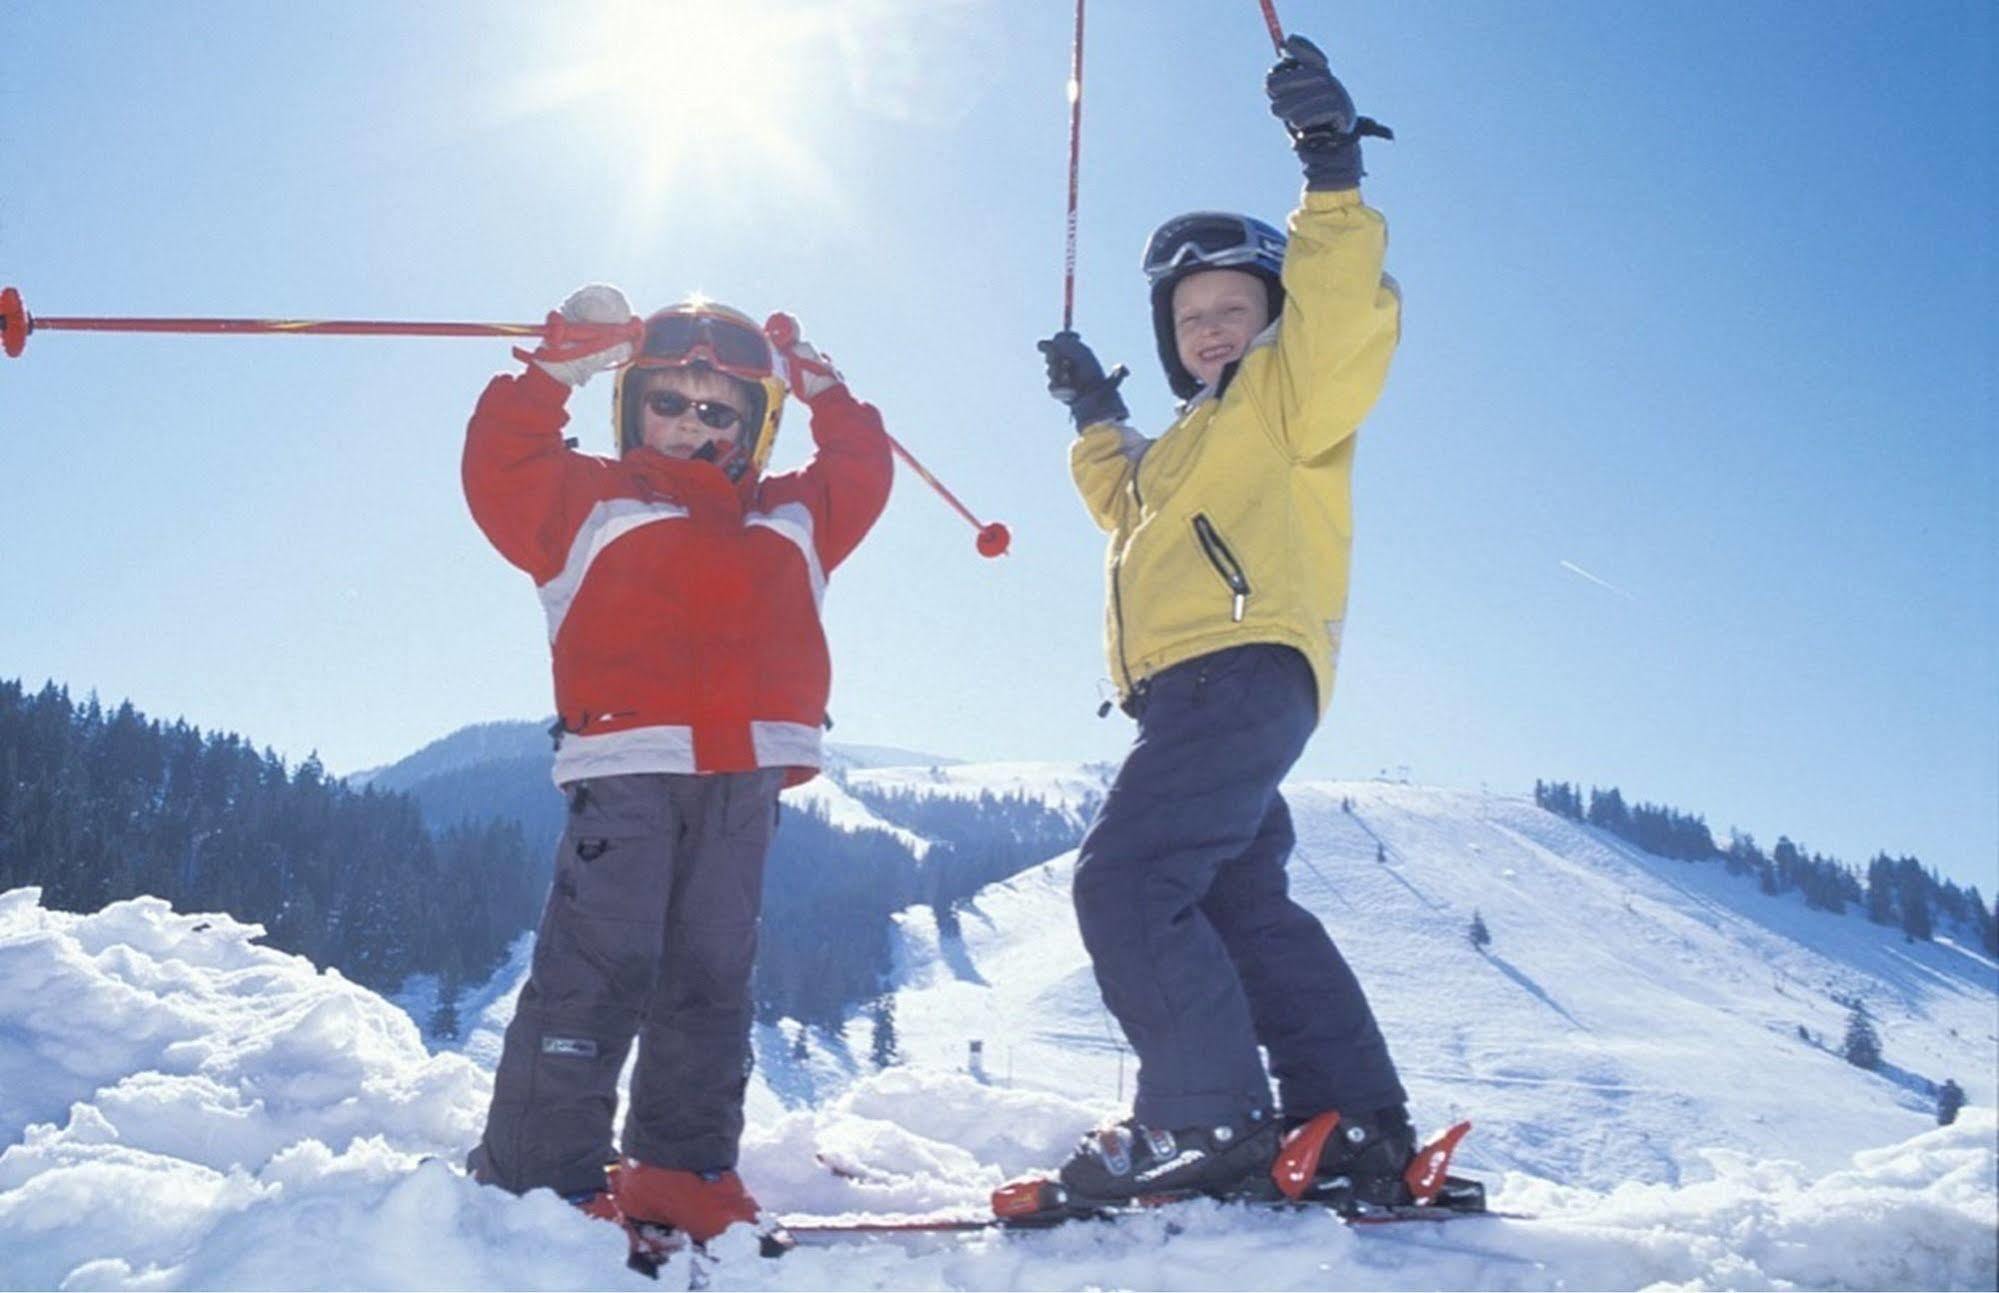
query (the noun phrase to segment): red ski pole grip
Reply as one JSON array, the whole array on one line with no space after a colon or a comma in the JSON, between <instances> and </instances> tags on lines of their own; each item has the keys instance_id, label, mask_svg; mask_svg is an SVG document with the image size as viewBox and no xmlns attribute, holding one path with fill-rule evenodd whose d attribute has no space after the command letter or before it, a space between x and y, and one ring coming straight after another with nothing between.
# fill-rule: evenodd
<instances>
[{"instance_id":1,"label":"red ski pole grip","mask_svg":"<svg viewBox=\"0 0 1999 1293\"><path fill-rule=\"evenodd\" d=\"M772 345L780 350L788 351L796 344L800 335L799 325L793 316L783 312L775 312L768 317L764 326L765 335Z\"/></svg>"},{"instance_id":2,"label":"red ski pole grip","mask_svg":"<svg viewBox=\"0 0 1999 1293\"><path fill-rule=\"evenodd\" d=\"M0 290L0 347L8 358L17 357L22 354L31 323L18 290L11 286Z\"/></svg>"}]
</instances>

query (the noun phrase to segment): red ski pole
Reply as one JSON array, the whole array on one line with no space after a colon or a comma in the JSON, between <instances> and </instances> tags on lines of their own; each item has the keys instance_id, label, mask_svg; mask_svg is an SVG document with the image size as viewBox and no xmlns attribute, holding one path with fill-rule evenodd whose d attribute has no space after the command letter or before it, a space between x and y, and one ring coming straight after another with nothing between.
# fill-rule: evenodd
<instances>
[{"instance_id":1,"label":"red ski pole","mask_svg":"<svg viewBox=\"0 0 1999 1293\"><path fill-rule=\"evenodd\" d=\"M432 337L535 337L557 342L583 342L600 330L619 336L639 333L643 325L635 320L625 324L591 324L572 322L552 313L543 324L452 322L211 318L56 317L31 315L25 308L17 288L0 289L0 345L8 357L19 357L31 332L68 331L226 335L318 335Z\"/></svg>"},{"instance_id":2,"label":"red ski pole","mask_svg":"<svg viewBox=\"0 0 1999 1293\"><path fill-rule=\"evenodd\" d=\"M993 558L1006 554L1010 545L1010 530L1001 522L983 523L971 511L893 436L886 436L892 451L913 470L954 510L976 530L976 548L982 556ZM797 341L799 334L797 322L787 314L779 313L771 316L766 325L766 333L772 343L781 350L788 350Z\"/></svg>"},{"instance_id":3,"label":"red ski pole","mask_svg":"<svg viewBox=\"0 0 1999 1293\"><path fill-rule=\"evenodd\" d=\"M1272 0L1260 0L1263 15L1276 51L1281 55L1283 51L1284 34Z\"/></svg>"},{"instance_id":4,"label":"red ski pole","mask_svg":"<svg viewBox=\"0 0 1999 1293\"><path fill-rule=\"evenodd\" d=\"M1080 132L1082 93L1084 19L1084 0L1076 0L1071 69L1067 84L1070 112L1063 318L1063 331L1073 330L1079 176Z\"/></svg>"}]
</instances>

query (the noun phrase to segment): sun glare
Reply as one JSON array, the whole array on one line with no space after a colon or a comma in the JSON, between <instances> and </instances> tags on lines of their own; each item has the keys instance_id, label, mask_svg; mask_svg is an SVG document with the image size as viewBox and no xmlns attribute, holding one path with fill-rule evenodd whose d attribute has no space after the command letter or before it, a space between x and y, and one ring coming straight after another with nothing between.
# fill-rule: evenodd
<instances>
[{"instance_id":1,"label":"sun glare","mask_svg":"<svg viewBox=\"0 0 1999 1293\"><path fill-rule=\"evenodd\" d=\"M694 192L706 206L749 206L777 191L831 205L840 197L829 171L813 154L810 128L814 115L807 106L813 47L830 45L828 10L762 0L629 0L617 4L550 8L561 29L550 35L558 66L519 92L530 111L561 110L588 120L591 138L629 162L631 215L643 228L679 193Z\"/></svg>"}]
</instances>

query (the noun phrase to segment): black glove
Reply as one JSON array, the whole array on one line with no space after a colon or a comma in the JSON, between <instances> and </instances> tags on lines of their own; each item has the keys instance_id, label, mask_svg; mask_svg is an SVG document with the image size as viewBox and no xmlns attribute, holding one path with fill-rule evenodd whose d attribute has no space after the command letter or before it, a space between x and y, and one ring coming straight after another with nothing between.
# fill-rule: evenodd
<instances>
[{"instance_id":1,"label":"black glove","mask_svg":"<svg viewBox=\"0 0 1999 1293\"><path fill-rule=\"evenodd\" d=\"M1122 364L1107 375L1093 352L1073 330L1063 330L1037 344L1046 359L1049 391L1054 398L1068 406L1078 430L1100 422L1126 422L1130 415L1116 388L1129 373Z\"/></svg>"},{"instance_id":2,"label":"black glove","mask_svg":"<svg viewBox=\"0 0 1999 1293\"><path fill-rule=\"evenodd\" d=\"M1324 54L1307 39L1293 34L1283 41L1283 55L1265 78L1272 112L1286 124L1305 170L1308 190L1337 190L1357 188L1362 172L1359 138L1370 135L1391 139L1393 133L1370 119L1357 117L1350 95L1330 71Z\"/></svg>"}]
</instances>

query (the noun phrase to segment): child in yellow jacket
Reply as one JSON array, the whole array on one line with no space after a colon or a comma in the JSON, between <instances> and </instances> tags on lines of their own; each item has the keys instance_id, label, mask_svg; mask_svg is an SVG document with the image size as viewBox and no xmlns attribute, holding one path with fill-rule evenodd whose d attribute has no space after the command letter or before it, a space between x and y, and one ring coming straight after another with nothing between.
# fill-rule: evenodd
<instances>
[{"instance_id":1,"label":"child in yellow jacket","mask_svg":"<svg viewBox=\"0 0 1999 1293\"><path fill-rule=\"evenodd\" d=\"M1106 639L1112 676L1139 734L1080 850L1073 898L1100 987L1141 1062L1132 1115L1087 1137L1059 1174L1072 1199L1113 1201L1176 1190L1228 1193L1264 1190L1283 1128L1335 1110L1341 1120L1320 1168L1352 1178L1356 1205L1406 1202L1402 1173L1414 1149L1403 1088L1361 988L1318 920L1288 897L1284 867L1295 838L1279 783L1301 753L1331 697L1347 597L1354 434L1380 392L1399 336L1400 297L1384 271L1385 223L1359 196L1361 134L1374 133L1311 42L1293 36L1265 85L1304 165L1307 189L1286 236L1251 216L1201 211L1166 222L1144 253L1160 357L1182 410L1157 440L1132 430L1117 384L1073 331L1043 341L1051 393L1069 406L1079 433L1071 452L1073 477L1090 512L1108 533Z\"/></svg>"}]
</instances>

